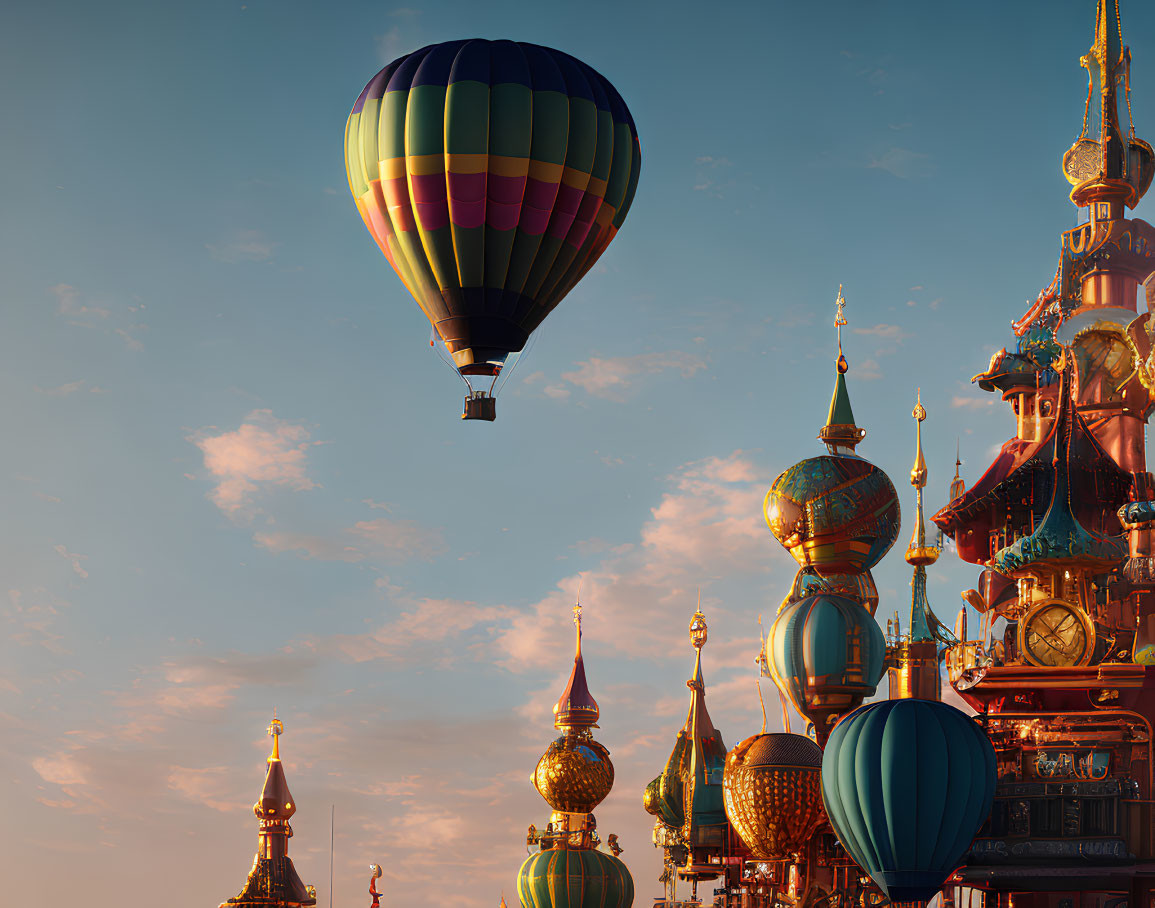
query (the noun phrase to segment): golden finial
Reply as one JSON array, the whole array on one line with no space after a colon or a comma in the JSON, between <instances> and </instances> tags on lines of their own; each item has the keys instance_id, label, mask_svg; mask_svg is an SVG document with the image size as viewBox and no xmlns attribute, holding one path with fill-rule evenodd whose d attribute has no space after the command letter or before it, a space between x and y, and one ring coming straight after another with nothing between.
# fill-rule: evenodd
<instances>
[{"instance_id":1,"label":"golden finial","mask_svg":"<svg viewBox=\"0 0 1155 908\"><path fill-rule=\"evenodd\" d=\"M691 643L696 649L700 650L707 640L708 627L704 616L700 609L700 602L701 596L699 587L697 607L689 625L689 631Z\"/></svg>"},{"instance_id":2,"label":"golden finial","mask_svg":"<svg viewBox=\"0 0 1155 908\"><path fill-rule=\"evenodd\" d=\"M915 566L933 564L937 559L940 551L934 546L928 546L926 542L926 530L923 512L923 490L927 483L928 471L921 443L921 424L926 419L927 413L921 402L921 390L918 389L915 406L911 415L916 421L916 449L915 462L910 474L911 483L916 490L916 515L915 526L905 555L907 562Z\"/></svg>"},{"instance_id":3,"label":"golden finial","mask_svg":"<svg viewBox=\"0 0 1155 908\"><path fill-rule=\"evenodd\" d=\"M916 421L916 453L915 462L911 472L911 484L921 490L926 484L928 472L921 444L921 423L927 418L927 413L921 402L921 389L918 389L916 403L911 415Z\"/></svg>"},{"instance_id":4,"label":"golden finial","mask_svg":"<svg viewBox=\"0 0 1155 908\"><path fill-rule=\"evenodd\" d=\"M837 368L840 373L845 374L848 370L848 363L843 354L841 343L841 327L848 324L844 311L845 306L845 302L842 291L843 286L840 282L836 303L836 316L834 322L837 332L838 351Z\"/></svg>"},{"instance_id":5,"label":"golden finial","mask_svg":"<svg viewBox=\"0 0 1155 908\"><path fill-rule=\"evenodd\" d=\"M268 734L273 737L273 746L269 761L279 761L279 737L283 732L283 723L276 715L276 710L274 707L273 717L267 729Z\"/></svg>"}]
</instances>

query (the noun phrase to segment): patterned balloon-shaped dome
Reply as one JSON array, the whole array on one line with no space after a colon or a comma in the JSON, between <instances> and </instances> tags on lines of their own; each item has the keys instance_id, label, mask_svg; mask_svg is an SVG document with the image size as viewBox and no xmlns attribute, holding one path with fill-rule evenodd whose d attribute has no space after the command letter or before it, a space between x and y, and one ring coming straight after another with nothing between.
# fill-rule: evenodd
<instances>
[{"instance_id":1,"label":"patterned balloon-shaped dome","mask_svg":"<svg viewBox=\"0 0 1155 908\"><path fill-rule=\"evenodd\" d=\"M518 875L518 894L523 908L631 908L634 896L634 884L629 871L622 861L601 851L588 849L554 849L533 854L523 864Z\"/></svg>"},{"instance_id":2,"label":"patterned balloon-shaped dome","mask_svg":"<svg viewBox=\"0 0 1155 908\"><path fill-rule=\"evenodd\" d=\"M607 749L587 734L570 734L557 738L538 762L533 775L533 782L538 791L554 810L572 813L589 813L608 795L613 785L614 771Z\"/></svg>"},{"instance_id":3,"label":"patterned balloon-shaped dome","mask_svg":"<svg viewBox=\"0 0 1155 908\"><path fill-rule=\"evenodd\" d=\"M900 508L896 489L881 469L853 455L828 454L806 459L785 471L772 484L764 503L765 516L772 533L802 567L811 567L822 576L859 573L870 569L886 554L897 539L900 527Z\"/></svg>"},{"instance_id":4,"label":"patterned balloon-shaped dome","mask_svg":"<svg viewBox=\"0 0 1155 908\"><path fill-rule=\"evenodd\" d=\"M790 604L782 610L767 637L764 654L776 684L788 696L798 712L820 725L825 719L853 708L874 693L884 671L885 639L876 621L859 602L840 596L820 594Z\"/></svg>"},{"instance_id":5,"label":"patterned balloon-shaped dome","mask_svg":"<svg viewBox=\"0 0 1155 908\"><path fill-rule=\"evenodd\" d=\"M740 743L728 754L723 776L723 793L726 815L737 833L757 860L782 860L801 850L825 820L821 794L821 749L808 737L786 733L769 733L751 737Z\"/></svg>"}]
</instances>

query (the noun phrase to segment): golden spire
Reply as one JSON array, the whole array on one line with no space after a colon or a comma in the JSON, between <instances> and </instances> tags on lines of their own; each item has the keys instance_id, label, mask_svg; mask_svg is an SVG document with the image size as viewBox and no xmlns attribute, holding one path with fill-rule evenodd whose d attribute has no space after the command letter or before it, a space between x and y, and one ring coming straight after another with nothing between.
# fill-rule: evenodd
<instances>
[{"instance_id":1,"label":"golden spire","mask_svg":"<svg viewBox=\"0 0 1155 908\"><path fill-rule=\"evenodd\" d=\"M279 738L283 731L283 723L276 715L276 710L274 707L273 717L266 731L273 739L272 750L267 762L279 761Z\"/></svg>"},{"instance_id":2,"label":"golden spire","mask_svg":"<svg viewBox=\"0 0 1155 908\"><path fill-rule=\"evenodd\" d=\"M1118 0L1098 0L1093 44L1087 53L1080 58L1080 63L1088 72L1089 83L1081 135L1062 158L1063 171L1073 187L1071 198L1076 205L1087 206L1097 202L1111 203L1108 212L1091 211L1093 219L1121 217L1120 203L1133 208L1146 191L1151 181L1155 159L1150 145L1135 136L1130 103L1130 51L1123 45ZM1125 130L1120 121L1117 92L1118 86L1122 86L1127 107L1128 124ZM1097 107L1092 107L1098 89ZM1097 125L1097 137L1091 134Z\"/></svg>"},{"instance_id":3,"label":"golden spire","mask_svg":"<svg viewBox=\"0 0 1155 908\"><path fill-rule=\"evenodd\" d=\"M837 366L839 373L845 373L848 369L848 364L843 354L841 342L841 327L848 324L844 313L845 303L842 291L843 286L840 282L836 303L836 314L834 323L837 332L838 352Z\"/></svg>"},{"instance_id":4,"label":"golden spire","mask_svg":"<svg viewBox=\"0 0 1155 908\"><path fill-rule=\"evenodd\" d=\"M919 388L915 407L912 411L912 416L916 421L916 447L915 462L910 474L912 486L916 488L916 516L915 525L905 557L908 563L917 567L932 564L937 560L939 553L937 547L926 545L926 529L923 511L923 490L927 483L928 471L921 443L921 424L926 419L927 413L921 402L921 392Z\"/></svg>"}]
</instances>

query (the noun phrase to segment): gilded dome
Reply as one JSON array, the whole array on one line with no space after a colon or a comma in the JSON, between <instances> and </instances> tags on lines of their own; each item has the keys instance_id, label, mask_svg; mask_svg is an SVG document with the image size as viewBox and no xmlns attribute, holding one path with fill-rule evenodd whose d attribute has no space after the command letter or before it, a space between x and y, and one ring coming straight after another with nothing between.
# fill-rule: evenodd
<instances>
[{"instance_id":1,"label":"gilded dome","mask_svg":"<svg viewBox=\"0 0 1155 908\"><path fill-rule=\"evenodd\" d=\"M892 482L881 469L854 455L828 454L804 460L783 472L773 483L764 501L764 513L771 532L803 568L812 568L822 576L861 573L876 565L897 540L900 522L899 500Z\"/></svg>"},{"instance_id":2,"label":"gilded dome","mask_svg":"<svg viewBox=\"0 0 1155 908\"><path fill-rule=\"evenodd\" d=\"M785 733L771 733L753 736L740 743L727 756L723 777L723 796L727 818L757 860L782 860L801 850L826 819L821 794L821 748L807 737Z\"/></svg>"},{"instance_id":3,"label":"gilded dome","mask_svg":"<svg viewBox=\"0 0 1155 908\"><path fill-rule=\"evenodd\" d=\"M575 731L557 738L538 762L533 774L533 783L541 795L554 810L572 813L589 813L610 793L614 777L614 769L607 750L585 731Z\"/></svg>"}]
</instances>

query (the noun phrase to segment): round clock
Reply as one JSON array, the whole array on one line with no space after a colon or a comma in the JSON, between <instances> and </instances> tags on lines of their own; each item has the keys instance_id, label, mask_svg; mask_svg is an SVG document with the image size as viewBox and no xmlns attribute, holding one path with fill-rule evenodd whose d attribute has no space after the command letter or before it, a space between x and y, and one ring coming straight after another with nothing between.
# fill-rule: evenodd
<instances>
[{"instance_id":1,"label":"round clock","mask_svg":"<svg viewBox=\"0 0 1155 908\"><path fill-rule=\"evenodd\" d=\"M1052 599L1039 602L1029 608L1019 621L1018 649L1028 663L1039 666L1066 667L1088 664L1093 653L1095 644L1095 626L1081 609L1063 600Z\"/></svg>"}]
</instances>

